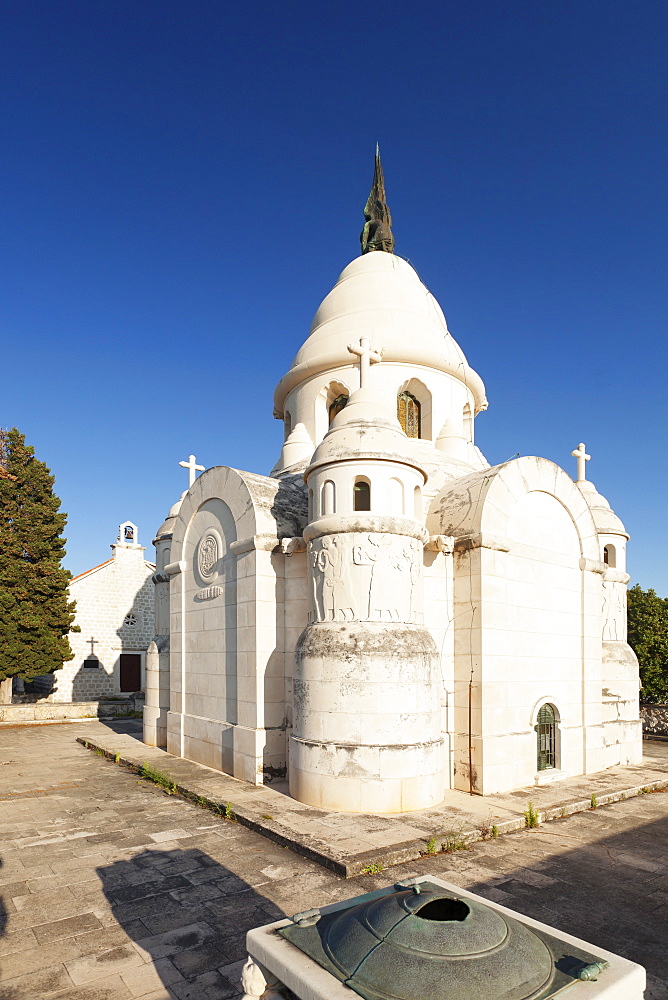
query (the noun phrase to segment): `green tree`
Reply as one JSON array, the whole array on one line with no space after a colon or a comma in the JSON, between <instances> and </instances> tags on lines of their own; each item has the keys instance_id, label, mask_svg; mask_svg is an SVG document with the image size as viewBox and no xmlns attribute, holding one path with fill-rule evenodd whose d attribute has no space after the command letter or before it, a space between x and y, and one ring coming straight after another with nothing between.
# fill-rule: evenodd
<instances>
[{"instance_id":1,"label":"green tree","mask_svg":"<svg viewBox=\"0 0 668 1000\"><path fill-rule=\"evenodd\" d=\"M53 492L54 479L46 465L34 458L34 448L25 445L25 436L14 428L8 431L0 430L0 681L16 676L26 679L56 670L73 657L67 635L72 629L75 603L68 600L68 585L71 574L60 565L65 552L62 534L67 517L59 511L60 502Z\"/></svg>"},{"instance_id":2,"label":"green tree","mask_svg":"<svg viewBox=\"0 0 668 1000\"><path fill-rule=\"evenodd\" d=\"M639 659L642 690L641 697L643 701L654 703L668 703L668 599L658 597L653 589L644 591L638 584L628 590L628 641Z\"/></svg>"}]
</instances>

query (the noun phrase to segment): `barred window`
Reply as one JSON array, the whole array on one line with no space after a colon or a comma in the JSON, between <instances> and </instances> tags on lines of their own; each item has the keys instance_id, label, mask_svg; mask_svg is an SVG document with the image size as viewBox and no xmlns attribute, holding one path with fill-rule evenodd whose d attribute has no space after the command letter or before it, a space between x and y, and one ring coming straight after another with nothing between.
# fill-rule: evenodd
<instances>
[{"instance_id":1,"label":"barred window","mask_svg":"<svg viewBox=\"0 0 668 1000\"><path fill-rule=\"evenodd\" d=\"M397 416L403 430L409 438L420 438L421 434L421 406L417 398L407 391L399 393L397 400Z\"/></svg>"},{"instance_id":2,"label":"barred window","mask_svg":"<svg viewBox=\"0 0 668 1000\"><path fill-rule=\"evenodd\" d=\"M550 703L542 706L539 711L535 730L537 734L537 767L538 771L556 767L556 715L554 707Z\"/></svg>"}]
</instances>

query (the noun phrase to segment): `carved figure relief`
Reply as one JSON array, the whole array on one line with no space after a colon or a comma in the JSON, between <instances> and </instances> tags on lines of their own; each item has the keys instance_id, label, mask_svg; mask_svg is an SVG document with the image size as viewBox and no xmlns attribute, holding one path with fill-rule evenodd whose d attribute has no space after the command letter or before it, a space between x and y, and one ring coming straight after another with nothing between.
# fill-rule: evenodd
<instances>
[{"instance_id":1,"label":"carved figure relief","mask_svg":"<svg viewBox=\"0 0 668 1000\"><path fill-rule=\"evenodd\" d=\"M602 637L604 641L624 640L625 636L624 630L625 610L623 585L607 581L603 581L603 605L602 609L603 625L603 632Z\"/></svg>"},{"instance_id":2,"label":"carved figure relief","mask_svg":"<svg viewBox=\"0 0 668 1000\"><path fill-rule=\"evenodd\" d=\"M343 533L321 537L309 543L309 570L312 605L308 621L364 621L416 623L422 621L421 585L422 547L418 540L384 533Z\"/></svg>"}]
</instances>

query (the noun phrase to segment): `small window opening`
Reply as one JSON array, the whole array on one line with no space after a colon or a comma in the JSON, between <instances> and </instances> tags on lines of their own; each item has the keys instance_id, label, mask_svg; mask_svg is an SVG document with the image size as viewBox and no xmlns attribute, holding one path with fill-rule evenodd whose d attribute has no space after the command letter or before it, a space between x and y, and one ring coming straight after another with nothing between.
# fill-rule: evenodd
<instances>
[{"instance_id":1,"label":"small window opening","mask_svg":"<svg viewBox=\"0 0 668 1000\"><path fill-rule=\"evenodd\" d=\"M553 705L545 704L539 711L535 730L537 734L537 767L538 771L556 767L556 715Z\"/></svg>"},{"instance_id":2,"label":"small window opening","mask_svg":"<svg viewBox=\"0 0 668 1000\"><path fill-rule=\"evenodd\" d=\"M605 545L603 551L603 559L604 563L612 568L616 568L616 556L615 549L613 545Z\"/></svg>"},{"instance_id":3,"label":"small window opening","mask_svg":"<svg viewBox=\"0 0 668 1000\"><path fill-rule=\"evenodd\" d=\"M134 541L134 529L132 526L126 525L124 529L124 539L127 541Z\"/></svg>"},{"instance_id":4,"label":"small window opening","mask_svg":"<svg viewBox=\"0 0 668 1000\"><path fill-rule=\"evenodd\" d=\"M415 915L422 919L434 921L464 921L470 912L470 908L461 900L452 898L445 897L431 900L415 912Z\"/></svg>"},{"instance_id":5,"label":"small window opening","mask_svg":"<svg viewBox=\"0 0 668 1000\"><path fill-rule=\"evenodd\" d=\"M354 484L354 502L353 507L354 511L371 511L370 496L370 486L369 482L359 481Z\"/></svg>"},{"instance_id":6,"label":"small window opening","mask_svg":"<svg viewBox=\"0 0 668 1000\"><path fill-rule=\"evenodd\" d=\"M309 488L308 499L308 514L309 520L313 520L314 516L313 504L314 498L314 492L312 488Z\"/></svg>"},{"instance_id":7,"label":"small window opening","mask_svg":"<svg viewBox=\"0 0 668 1000\"><path fill-rule=\"evenodd\" d=\"M407 391L399 393L397 400L397 416L403 430L409 438L421 438L421 406L417 398Z\"/></svg>"},{"instance_id":8,"label":"small window opening","mask_svg":"<svg viewBox=\"0 0 668 1000\"><path fill-rule=\"evenodd\" d=\"M334 418L347 404L349 397L347 394L341 394L335 398L329 407L329 421L330 425Z\"/></svg>"}]
</instances>

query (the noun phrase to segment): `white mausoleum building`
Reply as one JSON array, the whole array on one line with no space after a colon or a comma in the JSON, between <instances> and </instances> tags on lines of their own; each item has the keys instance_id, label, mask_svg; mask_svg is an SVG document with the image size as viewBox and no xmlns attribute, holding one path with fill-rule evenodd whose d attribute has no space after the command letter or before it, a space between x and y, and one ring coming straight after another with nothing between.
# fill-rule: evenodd
<instances>
[{"instance_id":1,"label":"white mausoleum building","mask_svg":"<svg viewBox=\"0 0 668 1000\"><path fill-rule=\"evenodd\" d=\"M287 772L292 796L315 807L363 812L401 812L437 804L448 787L489 794L638 761L641 757L637 661L626 641L625 528L585 475L585 448L579 445L577 482L548 459L526 456L491 468L474 443L474 418L488 407L483 384L448 330L442 310L409 263L395 255L378 159L362 237L363 254L347 266L316 312L310 334L275 391L275 416L284 422L286 442L269 477L216 465L195 479L195 458L190 459L191 485L157 533L156 642L149 648L144 740L256 784Z\"/></svg>"},{"instance_id":2,"label":"white mausoleum building","mask_svg":"<svg viewBox=\"0 0 668 1000\"><path fill-rule=\"evenodd\" d=\"M144 690L145 661L147 648L154 634L154 586L151 578L156 566L144 559L145 548L138 543L138 528L133 522L127 521L120 525L117 540L112 546L112 558L72 579L69 587L70 597L76 602L75 623L82 631L70 633L69 640L75 657L54 674L49 701L64 702L96 700L100 697L134 693Z\"/></svg>"}]
</instances>

